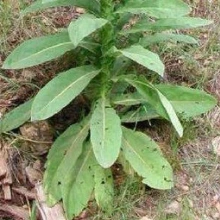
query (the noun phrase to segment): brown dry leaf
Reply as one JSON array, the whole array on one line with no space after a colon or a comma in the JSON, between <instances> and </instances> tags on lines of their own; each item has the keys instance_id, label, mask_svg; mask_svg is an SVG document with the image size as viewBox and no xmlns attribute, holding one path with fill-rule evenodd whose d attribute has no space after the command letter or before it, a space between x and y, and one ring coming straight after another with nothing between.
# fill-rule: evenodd
<instances>
[{"instance_id":1,"label":"brown dry leaf","mask_svg":"<svg viewBox=\"0 0 220 220\"><path fill-rule=\"evenodd\" d=\"M0 204L0 210L6 213L8 213L16 217L17 218L25 220L29 220L29 211L23 208L24 207L19 207L14 205Z\"/></svg>"},{"instance_id":2,"label":"brown dry leaf","mask_svg":"<svg viewBox=\"0 0 220 220\"><path fill-rule=\"evenodd\" d=\"M171 202L166 208L165 211L166 214L174 214L179 215L181 211L181 204L179 203L180 202L175 201Z\"/></svg>"},{"instance_id":3,"label":"brown dry leaf","mask_svg":"<svg viewBox=\"0 0 220 220\"><path fill-rule=\"evenodd\" d=\"M64 220L66 219L62 207L59 203L53 206L54 207L49 207L46 202L46 198L44 193L42 184L36 184L35 188L37 192L37 201L38 201L37 205L39 210L41 214L42 220Z\"/></svg>"},{"instance_id":4,"label":"brown dry leaf","mask_svg":"<svg viewBox=\"0 0 220 220\"><path fill-rule=\"evenodd\" d=\"M8 165L8 154L6 150L5 151L5 146L3 142L2 141L0 144L0 186L2 186L2 188L4 195L4 199L7 200L11 200L11 191L12 177L10 167Z\"/></svg>"},{"instance_id":5,"label":"brown dry leaf","mask_svg":"<svg viewBox=\"0 0 220 220\"><path fill-rule=\"evenodd\" d=\"M43 176L41 171L38 170L33 168L33 167L29 165L29 166L26 167L25 170L27 177L29 181L33 186L42 180Z\"/></svg>"}]
</instances>

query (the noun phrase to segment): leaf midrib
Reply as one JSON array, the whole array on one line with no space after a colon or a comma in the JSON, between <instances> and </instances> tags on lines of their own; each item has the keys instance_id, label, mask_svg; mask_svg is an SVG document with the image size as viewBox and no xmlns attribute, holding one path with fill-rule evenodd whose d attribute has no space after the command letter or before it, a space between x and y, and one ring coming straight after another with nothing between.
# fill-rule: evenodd
<instances>
[{"instance_id":1,"label":"leaf midrib","mask_svg":"<svg viewBox=\"0 0 220 220\"><path fill-rule=\"evenodd\" d=\"M41 110L37 113L38 115L42 113L45 109L47 109L48 106L52 104L51 103L55 102L57 98L58 98L64 94L62 93L65 93L68 89L81 80L86 77L90 75L91 73L91 75L95 73L94 72L98 71L96 70L93 71L82 76L72 83L67 87L60 93L56 96L49 102L43 107L45 108L41 108Z\"/></svg>"},{"instance_id":2,"label":"leaf midrib","mask_svg":"<svg viewBox=\"0 0 220 220\"><path fill-rule=\"evenodd\" d=\"M75 138L72 143L70 147L68 148L67 152L63 158L62 156L62 159L57 167L54 172L55 176L54 174L50 182L48 183L52 183L56 176L57 176L56 174L58 170L59 170L62 165L62 164L69 152L78 140L81 140L79 139L83 136L82 135L87 128L88 130L89 124L88 122L80 131L76 137L75 135Z\"/></svg>"},{"instance_id":3,"label":"leaf midrib","mask_svg":"<svg viewBox=\"0 0 220 220\"><path fill-rule=\"evenodd\" d=\"M39 55L40 54L55 48L58 47L64 46L65 44L68 45L68 44L73 45L71 42L67 42L59 44L58 44L48 48L42 50L32 55L20 60L19 61L14 63L14 64L18 64L30 59L35 57Z\"/></svg>"}]
</instances>

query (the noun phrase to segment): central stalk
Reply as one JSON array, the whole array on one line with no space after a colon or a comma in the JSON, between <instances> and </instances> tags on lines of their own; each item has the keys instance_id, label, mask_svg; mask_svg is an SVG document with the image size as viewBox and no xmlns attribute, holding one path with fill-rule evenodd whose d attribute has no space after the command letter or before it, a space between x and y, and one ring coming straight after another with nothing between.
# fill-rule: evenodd
<instances>
[{"instance_id":1,"label":"central stalk","mask_svg":"<svg viewBox=\"0 0 220 220\"><path fill-rule=\"evenodd\" d=\"M101 45L102 45L101 49L102 55L101 59L102 73L102 77L101 84L102 82L101 89L101 95L104 96L108 93L111 76L111 72L113 65L114 59L115 58L110 55L109 54L110 49L114 46L115 40L115 32L113 24L114 18L114 5L113 0L102 0L100 1L101 5L101 17L107 20L108 20L108 22L103 28L101 31Z\"/></svg>"}]
</instances>

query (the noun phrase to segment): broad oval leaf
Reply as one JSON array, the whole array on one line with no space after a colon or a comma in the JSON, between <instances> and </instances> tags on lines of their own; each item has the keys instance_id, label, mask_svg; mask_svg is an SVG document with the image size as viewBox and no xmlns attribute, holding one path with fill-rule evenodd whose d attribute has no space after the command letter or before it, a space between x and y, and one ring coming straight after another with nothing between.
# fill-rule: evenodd
<instances>
[{"instance_id":1,"label":"broad oval leaf","mask_svg":"<svg viewBox=\"0 0 220 220\"><path fill-rule=\"evenodd\" d=\"M88 135L89 127L89 123L87 119L84 122L70 126L65 132L58 137L52 146L51 150L50 150L47 158L46 169L44 177L44 187L47 197L49 204L53 205L60 200L63 196L62 187L66 182L65 178L74 178L72 171L75 167L76 162L82 152L82 147L84 141Z\"/></svg>"},{"instance_id":2,"label":"broad oval leaf","mask_svg":"<svg viewBox=\"0 0 220 220\"><path fill-rule=\"evenodd\" d=\"M191 10L189 6L187 4L180 0L132 0L128 0L123 7L121 7L115 12L118 13L122 13L129 12L135 14L139 14L144 13L150 16L158 18L171 18L180 17L189 14Z\"/></svg>"},{"instance_id":3,"label":"broad oval leaf","mask_svg":"<svg viewBox=\"0 0 220 220\"><path fill-rule=\"evenodd\" d=\"M95 178L95 193L94 191L96 201L99 207L103 210L107 212L111 212L112 211L113 203L114 191L113 182L113 178L112 173L110 168L106 169L105 169L98 165L98 166L95 167L95 175L94 180Z\"/></svg>"},{"instance_id":4,"label":"broad oval leaf","mask_svg":"<svg viewBox=\"0 0 220 220\"><path fill-rule=\"evenodd\" d=\"M5 69L19 69L34 66L45 62L56 58L62 55L66 52L71 50L75 48L74 47L69 38L68 33L64 32L63 32L56 34L37 38L29 40L26 41L16 48L7 58L4 63L2 68Z\"/></svg>"},{"instance_id":5,"label":"broad oval leaf","mask_svg":"<svg viewBox=\"0 0 220 220\"><path fill-rule=\"evenodd\" d=\"M160 43L166 41L177 42L181 42L189 44L198 44L198 41L194 38L190 36L186 35L179 34L167 33L155 33L157 34L147 36L140 39L139 44L143 46L144 47L146 47L152 44Z\"/></svg>"},{"instance_id":6,"label":"broad oval leaf","mask_svg":"<svg viewBox=\"0 0 220 220\"><path fill-rule=\"evenodd\" d=\"M157 73L161 76L163 76L164 70L164 65L160 59L158 55L146 49L139 45L135 45L125 49L119 50L116 49L116 52L120 52L122 54L126 57L151 70Z\"/></svg>"},{"instance_id":7,"label":"broad oval leaf","mask_svg":"<svg viewBox=\"0 0 220 220\"><path fill-rule=\"evenodd\" d=\"M170 30L175 29L173 30L180 29L187 29L199 27L209 25L213 23L213 21L208 20L199 18L187 17L181 17L177 19L173 18L161 19L154 22L150 22L145 19L142 20L133 26L131 29L123 30L119 33L123 34L127 34L140 32L151 31L159 31Z\"/></svg>"},{"instance_id":8,"label":"broad oval leaf","mask_svg":"<svg viewBox=\"0 0 220 220\"><path fill-rule=\"evenodd\" d=\"M89 65L87 66L83 66L71 69L65 72L61 73L42 88L36 96L32 105L31 118L33 120L42 120L51 117L72 101L75 97L79 95L82 91L89 83L100 71L93 66Z\"/></svg>"},{"instance_id":9,"label":"broad oval leaf","mask_svg":"<svg viewBox=\"0 0 220 220\"><path fill-rule=\"evenodd\" d=\"M91 132L91 141L95 156L98 162L102 167L107 168L111 166L117 159L120 151L121 143L122 132L121 130L120 119L113 108L109 107L105 98L102 98L97 101L94 111L92 115L90 128Z\"/></svg>"},{"instance_id":10,"label":"broad oval leaf","mask_svg":"<svg viewBox=\"0 0 220 220\"><path fill-rule=\"evenodd\" d=\"M56 0L48 2L43 3L42 0L38 0L22 11L21 10L21 15L25 15L28 13L36 12L37 11L46 9L51 7L68 6L76 6L84 8L89 11L97 13L101 12L100 11L100 3L96 0Z\"/></svg>"},{"instance_id":11,"label":"broad oval leaf","mask_svg":"<svg viewBox=\"0 0 220 220\"><path fill-rule=\"evenodd\" d=\"M63 199L64 209L66 213L68 219L71 219L76 216L79 215L82 210L87 207L87 204L90 198L94 188L95 183L94 182L94 170L97 165L90 142L86 142L83 148L83 152L82 153L76 162L73 169L71 171L67 176L65 173L65 176L63 180L63 184L61 184Z\"/></svg>"},{"instance_id":12,"label":"broad oval leaf","mask_svg":"<svg viewBox=\"0 0 220 220\"><path fill-rule=\"evenodd\" d=\"M96 18L96 17L90 14L87 14L83 15L75 21L72 21L69 26L68 29L70 38L74 46L77 47L80 42L86 37L94 32L98 29L105 25L108 21L104 19L100 18Z\"/></svg>"},{"instance_id":13,"label":"broad oval leaf","mask_svg":"<svg viewBox=\"0 0 220 220\"><path fill-rule=\"evenodd\" d=\"M31 115L31 108L33 100L32 98L31 100L30 100L14 109L3 116L0 120L0 133L3 133L17 128L24 123L30 119Z\"/></svg>"},{"instance_id":14,"label":"broad oval leaf","mask_svg":"<svg viewBox=\"0 0 220 220\"><path fill-rule=\"evenodd\" d=\"M169 189L173 187L173 175L171 166L163 156L157 144L151 139L146 135L140 132L135 132L127 128L123 128L122 149L123 149L122 153L135 171L143 178L142 182L153 188L158 189Z\"/></svg>"},{"instance_id":15,"label":"broad oval leaf","mask_svg":"<svg viewBox=\"0 0 220 220\"><path fill-rule=\"evenodd\" d=\"M180 122L172 105L164 95L155 87L144 79L133 79L128 77L126 78L125 76L125 81L126 81L136 88L137 90L143 98L145 98L148 103L153 106L158 114L171 122L180 137L182 137L183 133L183 128Z\"/></svg>"}]
</instances>

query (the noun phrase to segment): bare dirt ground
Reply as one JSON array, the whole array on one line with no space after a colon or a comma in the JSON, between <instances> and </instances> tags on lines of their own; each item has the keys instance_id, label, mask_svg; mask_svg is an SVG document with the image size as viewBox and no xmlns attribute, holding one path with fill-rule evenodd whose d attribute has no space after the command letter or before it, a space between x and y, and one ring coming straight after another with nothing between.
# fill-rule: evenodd
<instances>
[{"instance_id":1,"label":"bare dirt ground","mask_svg":"<svg viewBox=\"0 0 220 220\"><path fill-rule=\"evenodd\" d=\"M160 129L165 135L158 138L158 129L151 131L164 151L175 170L175 187L170 191L158 191L147 188L141 185L138 180L131 178L125 179L120 170L120 166L115 168L116 184L118 188L118 195L115 202L115 211L110 217L96 210L92 201L89 207L78 219L129 220L139 219L144 220L214 220L220 219L220 106L216 106L212 111L190 122L185 122L185 136L180 140L175 137L167 125ZM37 198L36 184L42 177L46 154L55 136L55 131L62 131L65 127L77 120L77 113L80 109L76 110L74 117L69 115L69 109L73 108L69 106L53 121L32 124L28 123L12 133L5 134L0 137L0 219L41 219L40 215L35 213L39 204ZM175 48L171 45L167 45L163 56L167 67L167 77L169 81L203 89L213 94L220 102L220 15L220 1L209 0L199 1L195 0L189 2L193 8L192 14L198 16L214 20L214 24L208 28L190 32L194 36L200 38L200 45L197 49L179 45ZM71 8L51 9L46 12L34 14L23 18L19 18L19 12L29 1L20 0L20 1L7 0L0 2L0 66L8 54L21 42L34 36L38 36L57 31L57 29L64 26L81 12ZM60 70L61 62L64 69L68 67L68 58L64 57L48 64L20 71L6 71L0 70L0 110L1 118L7 112L30 98L48 81ZM63 121L67 122L63 128ZM71 104L76 107L76 102Z\"/></svg>"}]
</instances>

